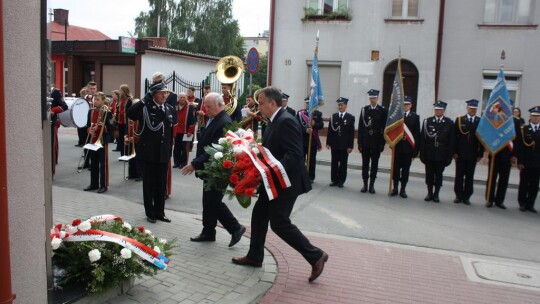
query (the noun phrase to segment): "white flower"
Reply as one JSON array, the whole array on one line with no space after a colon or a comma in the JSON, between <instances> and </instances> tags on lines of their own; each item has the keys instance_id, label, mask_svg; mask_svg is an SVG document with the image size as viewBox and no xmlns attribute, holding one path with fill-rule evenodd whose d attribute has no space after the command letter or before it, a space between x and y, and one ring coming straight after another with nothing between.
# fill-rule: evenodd
<instances>
[{"instance_id":1,"label":"white flower","mask_svg":"<svg viewBox=\"0 0 540 304\"><path fill-rule=\"evenodd\" d=\"M221 146L222 145L228 140L226 138L222 137L223 138L219 138L218 142Z\"/></svg>"},{"instance_id":2,"label":"white flower","mask_svg":"<svg viewBox=\"0 0 540 304\"><path fill-rule=\"evenodd\" d=\"M78 231L77 227L71 226L70 225L66 228L66 232L70 234L73 234L77 232Z\"/></svg>"},{"instance_id":3,"label":"white flower","mask_svg":"<svg viewBox=\"0 0 540 304\"><path fill-rule=\"evenodd\" d=\"M132 253L131 250L127 249L128 248L123 248L120 252L122 258L125 259L130 259L132 257Z\"/></svg>"},{"instance_id":4,"label":"white flower","mask_svg":"<svg viewBox=\"0 0 540 304\"><path fill-rule=\"evenodd\" d=\"M241 128L239 128L236 132L239 136L243 136L243 134L247 131Z\"/></svg>"},{"instance_id":5,"label":"white flower","mask_svg":"<svg viewBox=\"0 0 540 304\"><path fill-rule=\"evenodd\" d=\"M98 249L94 249L89 252L88 253L89 259L92 263L97 261L101 259L101 253Z\"/></svg>"},{"instance_id":6,"label":"white flower","mask_svg":"<svg viewBox=\"0 0 540 304\"><path fill-rule=\"evenodd\" d=\"M159 247L158 246L154 246L153 250L157 252L157 253L161 253L161 251Z\"/></svg>"},{"instance_id":7,"label":"white flower","mask_svg":"<svg viewBox=\"0 0 540 304\"><path fill-rule=\"evenodd\" d=\"M132 228L132 227L128 222L124 222L122 226L128 230L131 230Z\"/></svg>"},{"instance_id":8,"label":"white flower","mask_svg":"<svg viewBox=\"0 0 540 304\"><path fill-rule=\"evenodd\" d=\"M214 158L217 160L221 159L222 157L223 159L223 153L221 152L217 152L214 154Z\"/></svg>"},{"instance_id":9,"label":"white flower","mask_svg":"<svg viewBox=\"0 0 540 304\"><path fill-rule=\"evenodd\" d=\"M54 250L58 249L62 242L62 240L58 238L54 237L51 241L51 246L53 250Z\"/></svg>"},{"instance_id":10,"label":"white flower","mask_svg":"<svg viewBox=\"0 0 540 304\"><path fill-rule=\"evenodd\" d=\"M82 232L86 232L87 230L91 229L91 223L87 220L82 222L78 225L78 229L82 231Z\"/></svg>"},{"instance_id":11,"label":"white flower","mask_svg":"<svg viewBox=\"0 0 540 304\"><path fill-rule=\"evenodd\" d=\"M146 234L151 236L152 234L151 230L146 229L145 232Z\"/></svg>"},{"instance_id":12,"label":"white flower","mask_svg":"<svg viewBox=\"0 0 540 304\"><path fill-rule=\"evenodd\" d=\"M160 238L159 241L161 244L167 244L168 242L166 239L162 238Z\"/></svg>"},{"instance_id":13,"label":"white flower","mask_svg":"<svg viewBox=\"0 0 540 304\"><path fill-rule=\"evenodd\" d=\"M241 148L237 146L236 146L234 147L233 148L233 154L239 154L243 152Z\"/></svg>"}]
</instances>

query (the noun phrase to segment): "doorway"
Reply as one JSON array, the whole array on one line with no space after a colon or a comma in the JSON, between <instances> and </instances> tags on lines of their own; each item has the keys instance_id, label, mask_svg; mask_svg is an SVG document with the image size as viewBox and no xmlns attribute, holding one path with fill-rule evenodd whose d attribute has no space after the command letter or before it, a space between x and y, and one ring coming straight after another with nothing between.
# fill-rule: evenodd
<instances>
[{"instance_id":1,"label":"doorway","mask_svg":"<svg viewBox=\"0 0 540 304\"><path fill-rule=\"evenodd\" d=\"M419 77L418 70L414 64L410 61L405 59L401 59L401 66L403 85L404 95L412 97L412 111L416 112L417 105L418 85L418 81ZM393 86L393 82L395 77L398 61L398 59L395 59L388 64L384 71L383 88L382 97L382 105L387 109L389 108L390 102Z\"/></svg>"}]
</instances>

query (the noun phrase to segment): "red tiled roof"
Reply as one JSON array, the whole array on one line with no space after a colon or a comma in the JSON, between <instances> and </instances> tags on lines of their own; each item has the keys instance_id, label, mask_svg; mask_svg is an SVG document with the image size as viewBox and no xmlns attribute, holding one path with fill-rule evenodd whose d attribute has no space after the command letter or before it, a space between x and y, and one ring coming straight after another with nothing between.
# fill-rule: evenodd
<instances>
[{"instance_id":1,"label":"red tiled roof","mask_svg":"<svg viewBox=\"0 0 540 304\"><path fill-rule=\"evenodd\" d=\"M67 26L67 40L109 40L112 39L101 32L97 30L82 27L71 25ZM52 41L65 41L65 26L56 22L52 22L51 35Z\"/></svg>"}]
</instances>

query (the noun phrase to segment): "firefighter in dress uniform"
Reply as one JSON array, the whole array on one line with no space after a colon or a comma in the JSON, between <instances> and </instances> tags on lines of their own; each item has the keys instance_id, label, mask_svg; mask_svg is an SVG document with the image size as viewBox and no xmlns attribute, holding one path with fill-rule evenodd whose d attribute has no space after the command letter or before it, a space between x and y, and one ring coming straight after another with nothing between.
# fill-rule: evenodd
<instances>
[{"instance_id":1,"label":"firefighter in dress uniform","mask_svg":"<svg viewBox=\"0 0 540 304\"><path fill-rule=\"evenodd\" d=\"M518 157L518 167L520 170L520 178L518 194L518 200L520 208L520 211L531 211L529 212L538 213L534 207L536 198L539 190L540 174L540 144L536 146L536 142L540 143L540 106L537 106L530 109L530 123L521 127L521 135L520 140L518 143L518 149L517 153Z\"/></svg>"},{"instance_id":2,"label":"firefighter in dress uniform","mask_svg":"<svg viewBox=\"0 0 540 304\"><path fill-rule=\"evenodd\" d=\"M318 131L324 127L323 117L321 112L317 110L313 110L311 121L310 116L308 112L309 108L309 96L304 99L305 103L305 109L298 111L296 116L302 127L303 135L303 143L304 159L307 160L309 141L310 136L312 137L311 141L311 145L309 161L309 174L310 182L313 183L315 179L316 159L317 152L322 148L319 136Z\"/></svg>"},{"instance_id":3,"label":"firefighter in dress uniform","mask_svg":"<svg viewBox=\"0 0 540 304\"><path fill-rule=\"evenodd\" d=\"M359 118L358 133L358 148L362 156L362 172L363 186L360 192L364 193L368 191L368 179L369 181L369 193L375 194L374 184L377 174L379 157L384 148L385 143L384 136L384 132L387 116L387 110L382 106L378 104L379 90L372 89L367 92L370 104L362 108Z\"/></svg>"},{"instance_id":4,"label":"firefighter in dress uniform","mask_svg":"<svg viewBox=\"0 0 540 304\"><path fill-rule=\"evenodd\" d=\"M426 174L425 181L427 187L428 193L424 200L440 203L439 192L442 185L443 171L451 163L454 149L455 135L454 124L451 119L444 116L447 103L438 100L434 105L435 115L424 120L422 128L420 159L425 165Z\"/></svg>"},{"instance_id":5,"label":"firefighter in dress uniform","mask_svg":"<svg viewBox=\"0 0 540 304\"><path fill-rule=\"evenodd\" d=\"M419 115L411 111L412 98L408 96L404 96L404 122L413 138L408 138L405 135L402 140L395 146L394 165L393 182L393 189L390 196L394 196L398 195L398 187L401 181L401 187L399 194L402 198L407 198L406 187L409 179L410 167L413 159L417 157L419 149L418 149L420 142L420 120Z\"/></svg>"},{"instance_id":6,"label":"firefighter in dress uniform","mask_svg":"<svg viewBox=\"0 0 540 304\"><path fill-rule=\"evenodd\" d=\"M462 202L466 205L470 205L470 198L473 193L474 174L477 162L482 159L483 149L481 144L476 135L476 130L479 124L480 118L476 114L479 101L475 99L466 101L467 107L467 114L457 117L455 121L456 140L455 150L453 156L456 166L454 185L455 198L453 202L457 204Z\"/></svg>"},{"instance_id":7,"label":"firefighter in dress uniform","mask_svg":"<svg viewBox=\"0 0 540 304\"><path fill-rule=\"evenodd\" d=\"M346 111L347 110L348 98L341 97L336 101L338 104L338 113L334 113L330 118L327 137L326 147L331 150L331 182L329 186L332 187L336 186L342 188L346 180L347 174L348 157L352 150L354 145L355 121L355 117Z\"/></svg>"}]
</instances>

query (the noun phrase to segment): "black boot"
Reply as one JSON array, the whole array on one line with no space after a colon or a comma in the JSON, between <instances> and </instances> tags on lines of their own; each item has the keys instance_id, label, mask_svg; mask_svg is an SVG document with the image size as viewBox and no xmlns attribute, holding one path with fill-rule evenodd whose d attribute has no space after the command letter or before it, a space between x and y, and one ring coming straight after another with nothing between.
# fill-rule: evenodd
<instances>
[{"instance_id":1,"label":"black boot","mask_svg":"<svg viewBox=\"0 0 540 304\"><path fill-rule=\"evenodd\" d=\"M369 185L369 193L374 194L375 194L374 183L374 178L372 178Z\"/></svg>"},{"instance_id":2,"label":"black boot","mask_svg":"<svg viewBox=\"0 0 540 304\"><path fill-rule=\"evenodd\" d=\"M398 181L394 181L393 184L393 188L390 194L390 196L397 196L398 194L398 189L397 191L399 181L398 183Z\"/></svg>"},{"instance_id":3,"label":"black boot","mask_svg":"<svg viewBox=\"0 0 540 304\"><path fill-rule=\"evenodd\" d=\"M429 201L433 200L433 186L429 185L427 186L428 192L428 193L424 199L425 201Z\"/></svg>"},{"instance_id":4,"label":"black boot","mask_svg":"<svg viewBox=\"0 0 540 304\"><path fill-rule=\"evenodd\" d=\"M406 191L405 192L406 184L402 183L399 195L403 198L407 198L408 197Z\"/></svg>"},{"instance_id":5,"label":"black boot","mask_svg":"<svg viewBox=\"0 0 540 304\"><path fill-rule=\"evenodd\" d=\"M368 185L367 187L368 182L367 179L364 179L363 182L363 186L360 191L363 193L366 193L368 189Z\"/></svg>"},{"instance_id":6,"label":"black boot","mask_svg":"<svg viewBox=\"0 0 540 304\"><path fill-rule=\"evenodd\" d=\"M435 190L433 194L433 202L438 203L440 202L439 198L439 194L440 186L435 186Z\"/></svg>"}]
</instances>

